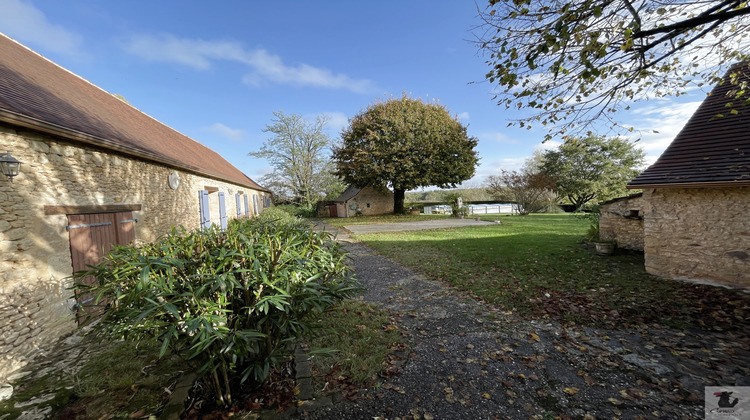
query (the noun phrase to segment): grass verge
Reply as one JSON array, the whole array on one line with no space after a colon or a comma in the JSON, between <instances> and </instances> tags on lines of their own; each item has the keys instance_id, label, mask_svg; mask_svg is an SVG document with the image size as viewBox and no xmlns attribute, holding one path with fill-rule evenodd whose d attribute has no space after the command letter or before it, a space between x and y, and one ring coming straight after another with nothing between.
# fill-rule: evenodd
<instances>
[{"instance_id":1,"label":"grass verge","mask_svg":"<svg viewBox=\"0 0 750 420\"><path fill-rule=\"evenodd\" d=\"M87 349L95 349L89 359L75 375L56 370L40 376L20 381L12 398L0 403L0 420L13 420L33 407L24 404L36 400L34 407L47 413L45 417L85 419L116 419L143 418L160 413L170 396L164 389L171 389L186 368L184 362L176 357L157 359L161 342L143 342L138 345L132 342L98 343L87 339L84 343ZM396 372L391 362L398 358L392 354L404 347L399 341L402 336L386 312L366 303L348 300L315 322L321 331L309 344L311 349L324 348L335 350L328 355L316 353L312 359L315 389L319 395L338 389L351 398L359 388L373 384L379 376L387 376Z\"/></svg>"},{"instance_id":2,"label":"grass verge","mask_svg":"<svg viewBox=\"0 0 750 420\"><path fill-rule=\"evenodd\" d=\"M342 390L350 396L359 389L374 384L379 376L389 376L396 372L393 363L397 358L393 353L404 348L401 342L402 334L393 323L387 312L364 302L348 300L317 322L323 332L310 342L311 348L336 350L328 355L316 354L311 358L314 380L314 388L318 394L324 394L334 389Z\"/></svg>"},{"instance_id":3,"label":"grass verge","mask_svg":"<svg viewBox=\"0 0 750 420\"><path fill-rule=\"evenodd\" d=\"M432 278L442 280L481 299L526 316L553 318L567 323L603 325L613 327L657 321L673 327L705 327L721 329L746 328L750 296L732 290L661 279L645 273L642 253L621 251L610 257L597 256L580 242L589 223L569 214L541 214L525 216L483 216L485 220L500 220L503 224L452 229L369 234L356 236L382 254Z\"/></svg>"}]
</instances>

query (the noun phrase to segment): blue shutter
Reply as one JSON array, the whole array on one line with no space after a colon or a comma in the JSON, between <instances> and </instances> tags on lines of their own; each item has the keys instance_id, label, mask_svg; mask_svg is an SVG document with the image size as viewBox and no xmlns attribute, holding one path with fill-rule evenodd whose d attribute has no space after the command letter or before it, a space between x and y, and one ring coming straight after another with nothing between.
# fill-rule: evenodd
<instances>
[{"instance_id":1,"label":"blue shutter","mask_svg":"<svg viewBox=\"0 0 750 420\"><path fill-rule=\"evenodd\" d=\"M235 193L236 209L236 214L237 218L240 218L242 215L241 208L241 204L240 195L238 192L236 195Z\"/></svg>"},{"instance_id":2,"label":"blue shutter","mask_svg":"<svg viewBox=\"0 0 750 420\"><path fill-rule=\"evenodd\" d=\"M209 228L211 224L209 206L209 198L208 191L204 190L200 190L199 193L200 219L200 227L204 229Z\"/></svg>"},{"instance_id":3,"label":"blue shutter","mask_svg":"<svg viewBox=\"0 0 750 420\"><path fill-rule=\"evenodd\" d=\"M260 213L259 208L258 197L255 193L253 196L253 204L254 214L256 214L256 215Z\"/></svg>"},{"instance_id":4,"label":"blue shutter","mask_svg":"<svg viewBox=\"0 0 750 420\"><path fill-rule=\"evenodd\" d=\"M227 229L227 218L224 192L218 192L219 206L220 225L222 230Z\"/></svg>"},{"instance_id":5,"label":"blue shutter","mask_svg":"<svg viewBox=\"0 0 750 420\"><path fill-rule=\"evenodd\" d=\"M249 212L248 195L246 194L244 194L244 212L245 216L249 216Z\"/></svg>"}]
</instances>

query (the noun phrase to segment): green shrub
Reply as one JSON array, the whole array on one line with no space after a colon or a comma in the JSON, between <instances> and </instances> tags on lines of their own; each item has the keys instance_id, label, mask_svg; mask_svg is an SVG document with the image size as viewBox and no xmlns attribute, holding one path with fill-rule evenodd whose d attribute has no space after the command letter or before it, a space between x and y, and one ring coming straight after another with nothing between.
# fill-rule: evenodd
<instances>
[{"instance_id":1,"label":"green shrub","mask_svg":"<svg viewBox=\"0 0 750 420\"><path fill-rule=\"evenodd\" d=\"M587 220L590 224L585 236L585 240L590 241L595 241L600 239L599 220L600 222L600 209L599 205L590 205L592 206L587 206L586 210L576 213L576 217L583 220Z\"/></svg>"},{"instance_id":2,"label":"green shrub","mask_svg":"<svg viewBox=\"0 0 750 420\"><path fill-rule=\"evenodd\" d=\"M250 378L260 383L267 378L272 368L287 358L291 343L311 331L312 319L360 289L345 261L345 254L327 233L314 231L307 224L296 218L267 210L260 217L232 220L225 232L215 227L202 231L187 232L184 228L173 228L171 233L150 244L115 247L101 263L75 275L77 289L94 293L96 305L105 307L97 332L133 339L155 337L161 341L161 356L169 352L180 355L195 367L207 385L214 389L220 403L231 403L230 377L238 374L242 382ZM87 286L81 280L88 275L95 276L95 285Z\"/></svg>"},{"instance_id":3,"label":"green shrub","mask_svg":"<svg viewBox=\"0 0 750 420\"><path fill-rule=\"evenodd\" d=\"M317 217L317 211L316 207L312 206L296 205L288 205L279 205L265 209L264 213L270 209L273 208L278 210L282 210L294 216L304 218L310 218Z\"/></svg>"}]
</instances>

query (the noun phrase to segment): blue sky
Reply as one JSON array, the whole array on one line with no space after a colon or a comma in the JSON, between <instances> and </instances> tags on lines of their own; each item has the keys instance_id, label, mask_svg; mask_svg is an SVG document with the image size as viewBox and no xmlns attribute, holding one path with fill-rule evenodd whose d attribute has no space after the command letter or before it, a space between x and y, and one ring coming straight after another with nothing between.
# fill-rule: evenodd
<instances>
[{"instance_id":1,"label":"blue sky","mask_svg":"<svg viewBox=\"0 0 750 420\"><path fill-rule=\"evenodd\" d=\"M368 2L350 1L202 1L0 0L0 31L109 92L121 95L138 109L216 151L256 181L270 170L267 161L249 157L246 153L258 150L269 134L261 132L278 110L312 119L321 112L330 116L329 135L336 139L347 120L378 99L405 94L427 100L437 99L468 126L469 134L479 139L480 167L466 186L479 186L486 176L518 168L536 149L556 146L554 141L541 144L545 131L506 127L510 120L525 115L496 105L491 96L492 86L481 81L488 68L472 42L472 28L479 23L474 1L425 0ZM637 144L645 150L649 164L657 158L706 95L697 91L682 97L637 103L630 112L621 114L619 119L645 132Z\"/></svg>"}]
</instances>

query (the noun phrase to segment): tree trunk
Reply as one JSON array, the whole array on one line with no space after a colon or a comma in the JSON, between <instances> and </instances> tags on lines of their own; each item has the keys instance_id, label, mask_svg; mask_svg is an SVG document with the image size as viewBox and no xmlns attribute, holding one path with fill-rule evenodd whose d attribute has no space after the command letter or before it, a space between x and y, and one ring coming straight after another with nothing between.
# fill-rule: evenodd
<instances>
[{"instance_id":1,"label":"tree trunk","mask_svg":"<svg viewBox=\"0 0 750 420\"><path fill-rule=\"evenodd\" d=\"M405 190L403 189L398 189L394 188L394 214L403 214L404 210Z\"/></svg>"}]
</instances>

